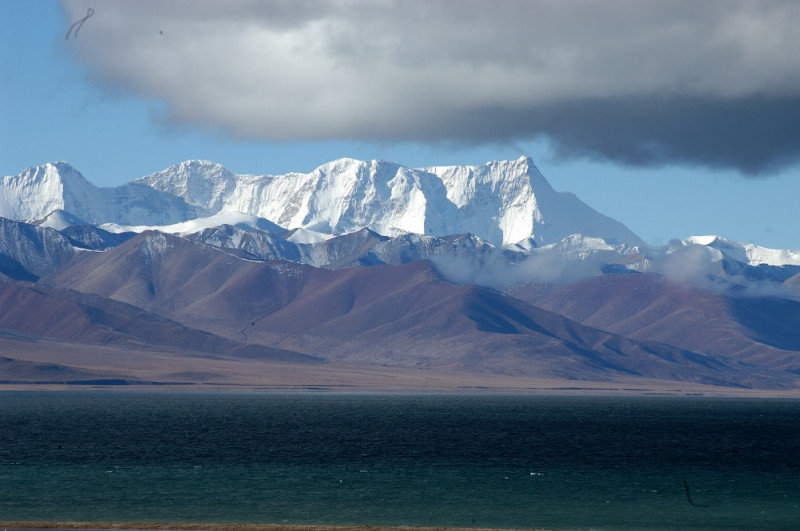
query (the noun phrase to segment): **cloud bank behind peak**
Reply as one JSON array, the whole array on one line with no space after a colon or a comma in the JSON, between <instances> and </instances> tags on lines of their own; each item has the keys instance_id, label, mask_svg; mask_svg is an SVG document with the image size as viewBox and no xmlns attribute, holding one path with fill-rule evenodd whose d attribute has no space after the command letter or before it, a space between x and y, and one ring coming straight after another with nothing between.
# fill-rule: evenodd
<instances>
[{"instance_id":1,"label":"cloud bank behind peak","mask_svg":"<svg viewBox=\"0 0 800 531\"><path fill-rule=\"evenodd\" d=\"M723 0L655 2L627 1L392 1L233 1L225 2L143 0L102 4L84 25L79 37L68 41L97 80L164 103L164 121L222 130L240 138L276 141L337 140L488 143L548 137L559 155L591 157L633 165L680 163L736 169L746 174L763 174L800 160L800 66L794 51L800 49L800 4L791 0ZM91 3L83 0L63 0L67 24L84 16Z\"/></svg>"}]
</instances>

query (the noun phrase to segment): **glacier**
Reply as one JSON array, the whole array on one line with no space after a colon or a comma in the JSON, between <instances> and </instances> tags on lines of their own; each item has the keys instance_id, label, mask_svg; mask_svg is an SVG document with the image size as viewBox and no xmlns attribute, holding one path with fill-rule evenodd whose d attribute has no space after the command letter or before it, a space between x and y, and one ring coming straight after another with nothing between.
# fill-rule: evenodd
<instances>
[{"instance_id":1,"label":"glacier","mask_svg":"<svg viewBox=\"0 0 800 531\"><path fill-rule=\"evenodd\" d=\"M266 219L240 212L223 211L211 216L197 218L168 225L124 225L116 223L105 223L98 225L102 229L114 233L156 231L173 234L182 235L194 234L203 230L224 225L229 225L247 230L259 230L271 233L283 233L284 229Z\"/></svg>"}]
</instances>

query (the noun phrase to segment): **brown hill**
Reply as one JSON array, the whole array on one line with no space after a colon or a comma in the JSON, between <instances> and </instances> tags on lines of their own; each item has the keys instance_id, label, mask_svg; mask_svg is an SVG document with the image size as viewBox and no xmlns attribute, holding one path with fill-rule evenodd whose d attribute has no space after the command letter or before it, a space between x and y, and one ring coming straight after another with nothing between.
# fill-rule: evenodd
<instances>
[{"instance_id":1,"label":"brown hill","mask_svg":"<svg viewBox=\"0 0 800 531\"><path fill-rule=\"evenodd\" d=\"M265 266L264 262L243 259L218 249L178 237L157 232L144 232L126 243L104 253L83 253L51 283L58 286L101 295L168 317L181 313L202 315L207 306L223 305L212 309L212 313L238 320L239 326L250 317L274 311L286 304L300 288L310 267L289 263L273 267ZM221 292L227 294L227 298L217 296ZM213 322L215 318L210 314L208 320Z\"/></svg>"},{"instance_id":2,"label":"brown hill","mask_svg":"<svg viewBox=\"0 0 800 531\"><path fill-rule=\"evenodd\" d=\"M56 339L82 344L109 345L130 348L147 348L156 347L223 355L298 362L320 361L302 354L255 344L247 344L187 327L128 304L91 294L33 284L0 279L0 329L6 329L37 337Z\"/></svg>"},{"instance_id":3,"label":"brown hill","mask_svg":"<svg viewBox=\"0 0 800 531\"><path fill-rule=\"evenodd\" d=\"M612 380L621 376L710 383L721 385L782 387L793 385L793 375L742 363L721 353L700 353L646 337L632 338L599 329L491 290L471 285L457 285L444 281L429 262L330 271L284 262L261 263L243 260L216 249L158 233L145 233L106 253L85 254L54 280L57 285L126 302L190 327L237 340L283 348L325 358L378 365L478 373L561 378L576 380Z\"/></svg>"},{"instance_id":4,"label":"brown hill","mask_svg":"<svg viewBox=\"0 0 800 531\"><path fill-rule=\"evenodd\" d=\"M651 340L698 352L728 356L749 363L800 373L800 302L789 299L765 296L742 295L736 296L723 292L713 292L673 283L656 274L610 275L587 279L571 285L542 290L540 286L516 287L511 294L586 325L599 328L637 340Z\"/></svg>"}]
</instances>

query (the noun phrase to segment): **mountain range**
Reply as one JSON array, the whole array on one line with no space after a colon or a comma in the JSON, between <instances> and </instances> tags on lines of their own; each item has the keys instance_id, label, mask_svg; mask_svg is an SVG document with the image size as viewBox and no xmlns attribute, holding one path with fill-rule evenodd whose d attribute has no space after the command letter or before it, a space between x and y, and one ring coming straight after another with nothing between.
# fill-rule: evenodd
<instances>
[{"instance_id":1,"label":"mountain range","mask_svg":"<svg viewBox=\"0 0 800 531\"><path fill-rule=\"evenodd\" d=\"M800 389L800 252L737 243L718 236L694 237L651 248L621 223L596 212L572 194L555 191L528 157L478 166L410 168L384 161L335 160L307 174L237 175L210 161L187 161L115 188L97 188L64 161L35 167L0 181L0 383L7 385L156 385L278 389L499 390L518 392L576 389L646 392L795 393Z\"/></svg>"}]
</instances>

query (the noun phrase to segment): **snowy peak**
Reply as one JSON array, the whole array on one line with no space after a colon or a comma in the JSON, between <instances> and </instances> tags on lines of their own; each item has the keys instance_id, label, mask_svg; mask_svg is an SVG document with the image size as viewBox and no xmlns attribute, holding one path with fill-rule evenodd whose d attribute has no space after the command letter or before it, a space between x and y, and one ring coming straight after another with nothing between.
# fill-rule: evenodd
<instances>
[{"instance_id":1,"label":"snowy peak","mask_svg":"<svg viewBox=\"0 0 800 531\"><path fill-rule=\"evenodd\" d=\"M331 235L343 234L368 227L387 232L444 233L450 229L448 216L455 212L440 181L432 175L385 161L360 161L345 158L326 163L308 174L295 173L279 176L234 175L218 165L199 161L183 163L136 181L182 198L188 203L209 213L221 210L243 212L269 219L287 229L305 229Z\"/></svg>"},{"instance_id":2,"label":"snowy peak","mask_svg":"<svg viewBox=\"0 0 800 531\"><path fill-rule=\"evenodd\" d=\"M459 209L462 221L461 232L472 232L494 243L508 245L530 240L541 246L557 242L573 234L578 234L605 239L611 243L638 246L645 243L622 224L595 211L572 194L555 191L538 169L530 157L521 157L513 161L491 161L482 166L466 166L434 167L427 169L440 177L448 191L448 197Z\"/></svg>"},{"instance_id":3,"label":"snowy peak","mask_svg":"<svg viewBox=\"0 0 800 531\"><path fill-rule=\"evenodd\" d=\"M324 165L306 175L295 174L273 179L273 187L280 188L289 183L282 182L291 179L297 180L294 193L299 200L297 205L277 204L273 202L269 205L276 212L277 222L290 229L301 228L331 234L340 234L355 231L365 227L381 227L402 231L420 233L445 230L441 210L435 207L447 208L446 202L442 203L444 188L420 172L384 161L359 161L351 159L340 159ZM268 213L264 212L265 217L270 218Z\"/></svg>"},{"instance_id":4,"label":"snowy peak","mask_svg":"<svg viewBox=\"0 0 800 531\"><path fill-rule=\"evenodd\" d=\"M190 205L201 208L204 212L215 213L224 209L224 199L232 190L235 186L236 177L221 165L213 162L202 160L190 160L172 166L154 174L134 180L133 183L141 184L182 198Z\"/></svg>"},{"instance_id":5,"label":"snowy peak","mask_svg":"<svg viewBox=\"0 0 800 531\"><path fill-rule=\"evenodd\" d=\"M598 213L571 193L555 191L529 156L514 160L492 161L476 166L435 166L413 169L390 161L341 158L322 165L308 173L291 172L284 175L235 174L217 163L205 160L188 160L114 188L97 188L66 162L47 163L0 179L0 217L59 229L83 224L102 225L115 232L157 230L184 235L220 225L232 225L274 233L287 232L295 243L317 242L367 229L390 238L411 234L442 238L459 234L471 234L492 245L521 253L552 245L577 235L616 248L644 248L646 244L621 223ZM699 245L748 265L800 266L800 251L775 250L710 236L689 238L683 245Z\"/></svg>"},{"instance_id":6,"label":"snowy peak","mask_svg":"<svg viewBox=\"0 0 800 531\"><path fill-rule=\"evenodd\" d=\"M16 220L37 220L45 218L55 210L64 210L80 218L94 198L97 189L91 184L75 169L67 163L62 161L29 168L17 175L3 177L0 186L0 216Z\"/></svg>"},{"instance_id":7,"label":"snowy peak","mask_svg":"<svg viewBox=\"0 0 800 531\"><path fill-rule=\"evenodd\" d=\"M157 191L146 185L133 182L114 188L98 188L86 180L80 173L67 163L57 162L30 168L15 176L4 177L0 183L0 216L20 221L40 221L47 225L59 226L72 221L95 224L105 223L163 225L187 220L198 216L197 209L187 205L185 201L171 194Z\"/></svg>"},{"instance_id":8,"label":"snowy peak","mask_svg":"<svg viewBox=\"0 0 800 531\"><path fill-rule=\"evenodd\" d=\"M236 175L217 164L205 161L188 161L135 181L181 199L207 216L224 210L241 212L268 219L288 230L302 229L329 235L339 235L367 228L388 236L410 233L440 237L453 234L470 233L496 245L509 245L533 238L537 245L553 243L572 234L578 233L631 245L642 245L641 240L621 224L598 213L570 194L555 192L528 156L512 161L494 161L481 166L451 166L413 169L387 161L362 161L346 158L331 161L308 173L292 173L277 176Z\"/></svg>"},{"instance_id":9,"label":"snowy peak","mask_svg":"<svg viewBox=\"0 0 800 531\"><path fill-rule=\"evenodd\" d=\"M789 265L800 266L800 250L779 250L766 248L750 243L742 243L733 241L720 236L709 235L705 236L692 236L684 241L684 245L700 245L718 251L723 255L743 263L754 266L763 265L780 266Z\"/></svg>"},{"instance_id":10,"label":"snowy peak","mask_svg":"<svg viewBox=\"0 0 800 531\"><path fill-rule=\"evenodd\" d=\"M447 190L447 197L458 209L462 223L460 232L471 232L497 244L514 244L535 234L537 222L536 217L541 218L537 198L532 185L531 177L532 169L538 174L529 158L521 158L516 161L490 162L483 166L456 166L427 168L430 172L439 177ZM541 184L542 192L546 193L550 186L543 178Z\"/></svg>"}]
</instances>

